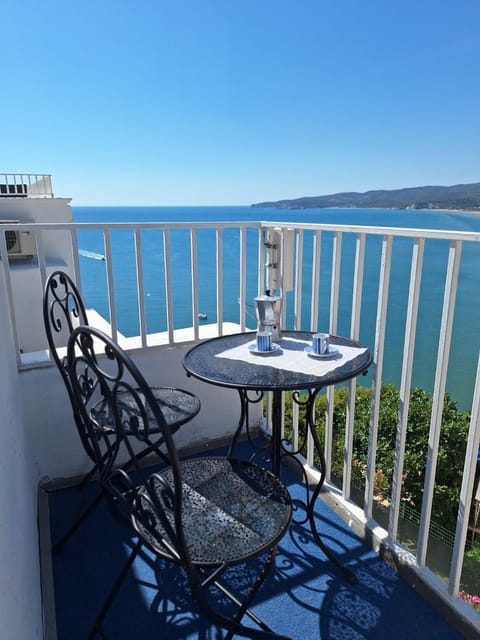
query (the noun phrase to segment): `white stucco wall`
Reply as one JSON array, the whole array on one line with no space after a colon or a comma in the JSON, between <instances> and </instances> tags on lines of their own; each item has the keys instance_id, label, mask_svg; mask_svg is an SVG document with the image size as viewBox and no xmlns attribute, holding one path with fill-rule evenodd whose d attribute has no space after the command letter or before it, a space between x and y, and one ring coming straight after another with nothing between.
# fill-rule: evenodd
<instances>
[{"instance_id":1,"label":"white stucco wall","mask_svg":"<svg viewBox=\"0 0 480 640\"><path fill-rule=\"evenodd\" d=\"M22 394L11 336L11 329L7 306L2 304L0 308L0 325L1 329L0 352L0 436L0 637L10 640L36 640L42 638L42 615L37 527L37 490L36 475L30 464L29 448L30 444L25 436L23 417L23 406L29 402ZM5 299L4 270L0 268L0 299Z\"/></svg>"},{"instance_id":2,"label":"white stucco wall","mask_svg":"<svg viewBox=\"0 0 480 640\"><path fill-rule=\"evenodd\" d=\"M42 307L42 292L38 260L34 259L25 261L10 261L10 270L16 322L20 349L25 353L46 348L46 340L43 326ZM69 199L63 198L0 198L0 220L9 220L27 223L67 223L72 221L72 213ZM60 230L50 230L41 234L45 253L47 274L58 267L71 272L73 263L70 233Z\"/></svg>"},{"instance_id":3,"label":"white stucco wall","mask_svg":"<svg viewBox=\"0 0 480 640\"><path fill-rule=\"evenodd\" d=\"M72 222L72 213L69 204L72 200L68 198L0 198L0 220L17 220L23 222L36 222L40 223L59 222Z\"/></svg>"}]
</instances>

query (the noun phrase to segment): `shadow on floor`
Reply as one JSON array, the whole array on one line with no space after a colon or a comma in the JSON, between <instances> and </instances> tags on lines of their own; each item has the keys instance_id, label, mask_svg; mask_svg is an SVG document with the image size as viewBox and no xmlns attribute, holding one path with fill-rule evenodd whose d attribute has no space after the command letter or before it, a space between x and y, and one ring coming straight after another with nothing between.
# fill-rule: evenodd
<instances>
[{"instance_id":1,"label":"shadow on floor","mask_svg":"<svg viewBox=\"0 0 480 640\"><path fill-rule=\"evenodd\" d=\"M367 547L340 518L319 499L316 508L317 526L324 542L356 574L357 584L349 585L316 544L307 525L293 524L279 547L275 570L270 574L254 602L253 611L276 631L297 640L328 640L419 639L452 640L462 637L450 626L374 552ZM52 563L58 640L85 640L102 601L136 541L133 531L113 514L103 500L98 507L69 540L60 553L52 555ZM176 640L220 640L225 635L198 612L190 598L186 577L177 566L156 559L146 550L138 557L108 615L104 628L107 637L113 640L149 639ZM52 540L56 540L67 527L78 505L79 490L71 488L49 494L50 523ZM249 565L240 565L231 571L240 591L248 585ZM304 488L287 471L284 480L294 497L301 497ZM99 489L93 484L88 491L93 497Z\"/></svg>"}]
</instances>

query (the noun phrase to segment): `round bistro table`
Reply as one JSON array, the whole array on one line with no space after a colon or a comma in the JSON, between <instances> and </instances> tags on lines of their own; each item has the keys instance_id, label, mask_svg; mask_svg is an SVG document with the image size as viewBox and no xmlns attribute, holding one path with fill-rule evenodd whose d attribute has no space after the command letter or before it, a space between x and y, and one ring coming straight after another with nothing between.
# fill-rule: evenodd
<instances>
[{"instance_id":1,"label":"round bistro table","mask_svg":"<svg viewBox=\"0 0 480 640\"><path fill-rule=\"evenodd\" d=\"M229 456L233 455L234 448L243 429L248 427L248 404L260 402L266 392L272 392L271 436L268 443L273 473L280 478L282 460L287 457L296 459L296 454L282 437L282 392L291 391L293 401L306 407L306 425L305 434L310 434L320 462L320 478L312 491L306 481L306 501L302 503L306 516L300 523L308 521L316 541L328 557L342 570L349 581L355 581L353 574L345 568L324 544L317 530L314 515L315 502L324 482L326 473L326 463L323 449L315 429L314 418L315 401L319 392L327 386L347 381L365 373L373 361L368 349L356 341L340 336L330 336L331 355L320 358L312 356L304 351L311 345L313 332L283 331L281 340L275 350L265 356L255 352L256 332L246 332L218 337L200 342L185 354L183 364L187 374L208 383L237 390L240 397L241 409L239 422L229 450Z\"/></svg>"}]
</instances>

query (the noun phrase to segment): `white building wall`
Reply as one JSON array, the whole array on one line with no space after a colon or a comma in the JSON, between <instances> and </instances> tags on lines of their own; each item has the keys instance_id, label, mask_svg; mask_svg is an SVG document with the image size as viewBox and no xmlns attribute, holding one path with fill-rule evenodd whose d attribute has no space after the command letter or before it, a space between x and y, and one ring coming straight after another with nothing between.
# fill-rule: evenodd
<instances>
[{"instance_id":1,"label":"white building wall","mask_svg":"<svg viewBox=\"0 0 480 640\"><path fill-rule=\"evenodd\" d=\"M72 222L72 215L70 206L71 198L14 198L2 197L0 200L0 220L18 220L22 222L40 222L45 223Z\"/></svg>"},{"instance_id":2,"label":"white building wall","mask_svg":"<svg viewBox=\"0 0 480 640\"><path fill-rule=\"evenodd\" d=\"M24 353L38 351L46 348L47 344L43 325L42 306L42 289L40 285L40 274L38 266L38 260L34 259L24 261L10 261L10 267L15 315L20 349ZM73 221L69 198L0 198L0 220L9 220L30 223L67 223ZM68 232L57 230L42 233L42 237L46 260L47 273L59 268L71 272L73 261L70 237Z\"/></svg>"},{"instance_id":3,"label":"white building wall","mask_svg":"<svg viewBox=\"0 0 480 640\"><path fill-rule=\"evenodd\" d=\"M6 305L0 305L0 404L2 408L0 422L0 621L0 637L10 640L34 640L42 638L42 614L37 526L37 485L36 474L30 463L29 443L24 430L23 409L30 400L22 395L12 339L9 315ZM5 299L4 271L0 270L0 298Z\"/></svg>"}]
</instances>

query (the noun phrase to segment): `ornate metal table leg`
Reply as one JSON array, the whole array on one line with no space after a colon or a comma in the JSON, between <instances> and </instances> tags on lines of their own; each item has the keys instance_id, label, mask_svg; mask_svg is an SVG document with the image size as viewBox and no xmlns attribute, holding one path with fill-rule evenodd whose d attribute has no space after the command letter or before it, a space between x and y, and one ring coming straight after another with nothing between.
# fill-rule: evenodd
<instances>
[{"instance_id":1,"label":"ornate metal table leg","mask_svg":"<svg viewBox=\"0 0 480 640\"><path fill-rule=\"evenodd\" d=\"M282 457L281 448L282 412L282 392L277 390L273 390L272 415L272 472L278 477L280 477L281 471L281 459Z\"/></svg>"},{"instance_id":2,"label":"ornate metal table leg","mask_svg":"<svg viewBox=\"0 0 480 640\"><path fill-rule=\"evenodd\" d=\"M272 415L272 432L271 441L267 438L266 445L260 446L254 442L251 436L248 413L249 405L262 401L264 394L260 391L250 393L255 395L249 396L246 390L238 389L241 407L240 418L227 456L232 456L241 434L244 429L249 443L255 451L253 458L260 453L268 454L263 458L267 462L271 461L271 470L277 477L281 477L281 463L287 458L297 464L302 474L305 485L305 501L296 498L293 503L305 513L304 518L295 518L294 523L303 524L308 521L315 541L332 563L339 568L348 582L352 584L356 581L356 577L351 570L344 566L331 550L322 541L315 522L315 504L324 482L326 474L326 463L323 449L315 429L314 413L315 401L320 389L310 390L302 394L295 391L292 395L292 401L306 408L306 422L305 439L310 432L314 444L314 448L320 460L320 479L312 490L309 485L307 476L297 457L303 447L303 442L298 451L288 448L282 438L282 390L273 390Z\"/></svg>"},{"instance_id":3,"label":"ornate metal table leg","mask_svg":"<svg viewBox=\"0 0 480 640\"><path fill-rule=\"evenodd\" d=\"M294 390L292 394L292 402L304 407L306 412L306 425L304 439L295 450L291 445L281 437L281 422L282 418L281 401L281 392L275 390L273 400L272 439L272 469L275 474L280 477L281 463L288 460L295 464L301 475L305 486L305 499L294 498L293 502L296 508L296 516L293 521L297 524L309 523L315 541L332 563L339 568L348 582L352 584L356 581L355 575L343 565L331 550L325 545L318 532L315 520L315 505L326 476L326 462L323 449L315 429L314 411L316 398L320 389L304 391L303 393ZM315 486L311 487L302 462L298 456L304 450L308 434L311 434L315 450L319 458L320 477ZM304 513L304 517L298 517L300 512Z\"/></svg>"},{"instance_id":4,"label":"ornate metal table leg","mask_svg":"<svg viewBox=\"0 0 480 640\"><path fill-rule=\"evenodd\" d=\"M309 430L313 440L315 450L319 457L320 461L320 478L311 495L307 501L306 509L312 532L315 540L325 554L342 572L346 580L351 584L356 583L356 577L352 571L343 565L335 555L324 543L321 539L316 526L314 509L316 501L325 480L326 472L326 462L323 449L315 429L314 411L316 398L320 389L318 389L309 393L309 399L307 403L306 424L307 422L307 434Z\"/></svg>"},{"instance_id":5,"label":"ornate metal table leg","mask_svg":"<svg viewBox=\"0 0 480 640\"><path fill-rule=\"evenodd\" d=\"M253 436L251 432L249 420L249 408L250 404L257 404L263 400L264 394L262 391L253 391L249 392L243 389L238 389L241 408L239 421L228 451L227 457L232 457L236 446L243 431L244 430L249 444L255 452L252 457L252 461L259 453L264 453L264 461L269 462L271 459L271 438L267 435L264 436L266 444L262 445L254 441Z\"/></svg>"}]
</instances>

